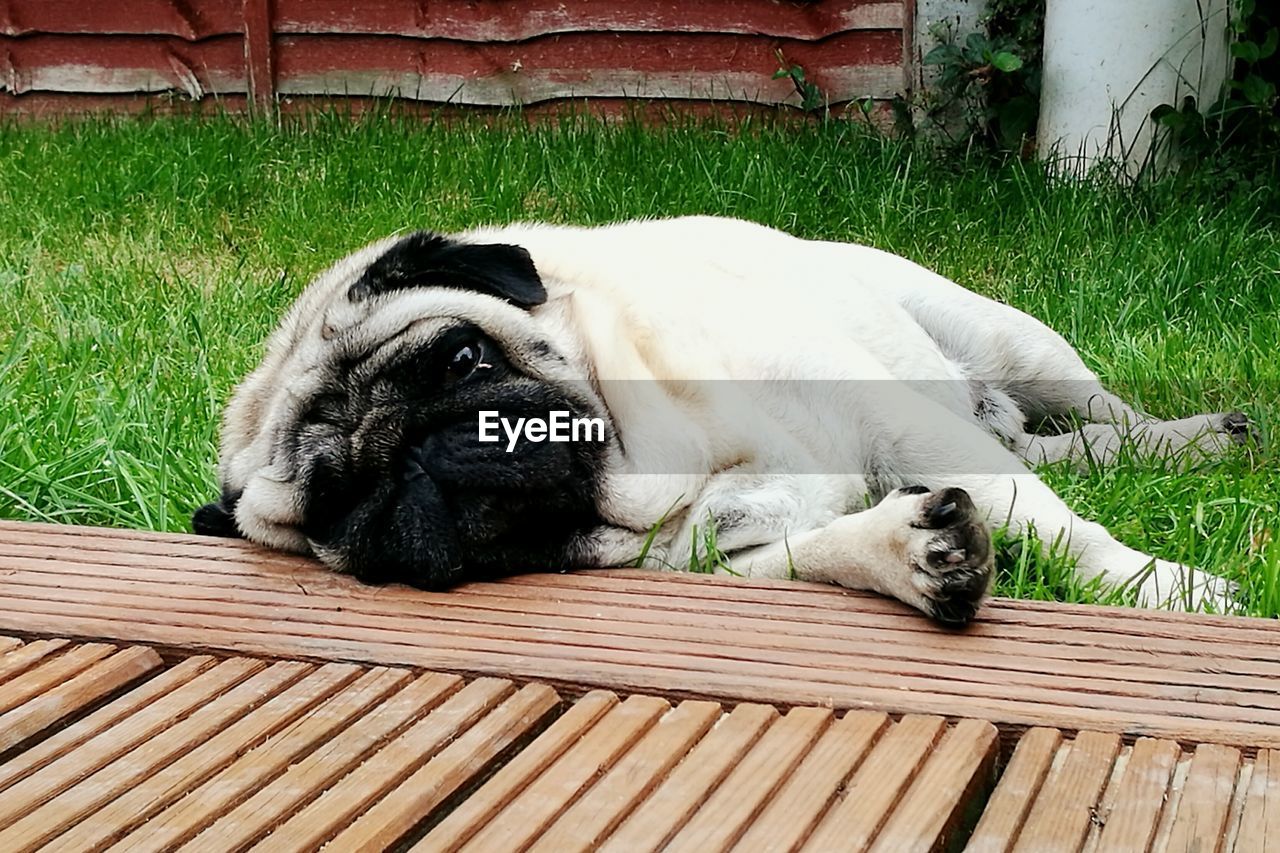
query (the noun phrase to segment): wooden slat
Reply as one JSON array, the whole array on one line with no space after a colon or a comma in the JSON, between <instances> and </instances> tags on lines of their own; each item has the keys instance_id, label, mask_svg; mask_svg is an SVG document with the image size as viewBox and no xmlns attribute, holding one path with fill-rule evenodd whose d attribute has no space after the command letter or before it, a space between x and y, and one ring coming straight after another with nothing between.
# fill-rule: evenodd
<instances>
[{"instance_id":1,"label":"wooden slat","mask_svg":"<svg viewBox=\"0 0 1280 853\"><path fill-rule=\"evenodd\" d=\"M621 586L606 597L617 605L602 602L602 595L589 593L589 603L572 603L584 590L556 589L554 598L521 597L521 585L495 584L466 587L438 595L421 593L422 600L447 606L447 618L436 630L455 633L462 629L453 623L533 630L555 624L569 630L621 633L636 640L645 638L719 641L724 630L752 628L750 646L777 652L793 651L821 664L836 649L873 671L901 672L904 660L917 673L931 676L962 667L976 669L970 679L999 684L1014 678L1034 685L1081 687L1080 678L1088 677L1090 689L1160 698L1209 697L1234 704L1243 690L1264 707L1280 708L1280 698L1257 690L1262 681L1225 671L1238 661L1211 656L1157 653L1145 637L1141 649L1127 648L1133 641L1125 635L1100 634L1078 625L1055 646L1030 643L982 625L971 629L960 646L951 635L922 633L896 614L884 619L868 613L849 625L793 624L787 634L768 631L770 620L736 612L732 622L713 611L719 602L708 602L700 612L654 612L652 597L632 595ZM393 616L403 612L403 603L377 600L339 576L325 578L323 587L305 577L306 598L297 601L300 580L270 573L253 579L201 571L202 561L170 557L178 570L113 567L109 579L81 574L85 567L51 560L8 562L0 556L0 565L17 569L10 577L18 590L24 583L38 586L66 584L65 573L76 574L79 589L163 596L166 585L183 584L190 600L224 600L231 596L245 603L308 610L340 610L372 616ZM1075 646L1077 633L1109 647L1104 654L1121 663L1142 666L1121 666L1087 659L1099 653ZM1239 660L1238 665L1256 675L1280 675L1280 663ZM777 615L798 616L804 610L789 606ZM886 635L909 643L885 643ZM1189 670L1218 666L1219 672ZM917 660L927 648L930 662ZM700 587L683 587L696 595Z\"/></svg>"},{"instance_id":2,"label":"wooden slat","mask_svg":"<svg viewBox=\"0 0 1280 853\"><path fill-rule=\"evenodd\" d=\"M1153 842L1180 751L1176 743L1140 737L1135 743L1126 760L1117 789L1101 811L1102 829L1091 833L1098 835L1098 849L1120 853L1145 853Z\"/></svg>"},{"instance_id":3,"label":"wooden slat","mask_svg":"<svg viewBox=\"0 0 1280 853\"><path fill-rule=\"evenodd\" d=\"M672 851L705 851L726 850L736 841L752 818L801 761L815 741L830 724L833 716L829 710L816 708L796 708L774 723L708 799L699 811L674 837L665 849Z\"/></svg>"},{"instance_id":4,"label":"wooden slat","mask_svg":"<svg viewBox=\"0 0 1280 853\"><path fill-rule=\"evenodd\" d=\"M126 3L85 3L78 0L6 0L0 11L0 33L13 36L44 32L96 34L101 33L159 34L193 40L219 34L237 33L241 29L239 0L130 0Z\"/></svg>"},{"instance_id":5,"label":"wooden slat","mask_svg":"<svg viewBox=\"0 0 1280 853\"><path fill-rule=\"evenodd\" d=\"M77 675L116 651L116 647L109 644L93 643L73 646L57 655L42 660L36 665L8 680L0 694L0 713L9 711L29 701Z\"/></svg>"},{"instance_id":6,"label":"wooden slat","mask_svg":"<svg viewBox=\"0 0 1280 853\"><path fill-rule=\"evenodd\" d=\"M688 701L682 703L659 721L599 782L592 787L545 832L530 849L530 853L562 853L566 851L594 849L644 797L648 795L722 714L718 703Z\"/></svg>"},{"instance_id":7,"label":"wooden slat","mask_svg":"<svg viewBox=\"0 0 1280 853\"><path fill-rule=\"evenodd\" d=\"M559 705L559 698L553 689L535 684L524 687L410 776L333 839L331 845L333 850L368 850L387 849L461 789L486 773L494 762L513 744L538 728Z\"/></svg>"},{"instance_id":8,"label":"wooden slat","mask_svg":"<svg viewBox=\"0 0 1280 853\"><path fill-rule=\"evenodd\" d=\"M367 672L324 704L256 748L249 751L215 776L195 788L185 797L122 839L111 849L116 853L158 853L184 843L240 802L284 773L290 766L316 751L393 692L401 688L413 676L406 670L376 668Z\"/></svg>"},{"instance_id":9,"label":"wooden slat","mask_svg":"<svg viewBox=\"0 0 1280 853\"><path fill-rule=\"evenodd\" d=\"M44 659L54 656L69 645L68 641L61 639L49 639L47 640L37 640L10 651L0 657L0 686L27 671Z\"/></svg>"},{"instance_id":10,"label":"wooden slat","mask_svg":"<svg viewBox=\"0 0 1280 853\"><path fill-rule=\"evenodd\" d=\"M910 715L897 723L881 738L853 777L843 796L830 810L804 845L805 850L819 851L838 849L856 851L867 849L887 820L892 810L917 773L945 729L945 722L941 717Z\"/></svg>"},{"instance_id":11,"label":"wooden slat","mask_svg":"<svg viewBox=\"0 0 1280 853\"><path fill-rule=\"evenodd\" d=\"M172 685L173 690L153 697L152 701L135 707L132 696L128 696L20 757L0 766L0 787L6 787L0 801L0 827L8 826L39 804L49 800L131 750L146 745L177 721L184 721L208 703L265 667L265 662L233 658L200 672L198 666L188 667L182 674L185 680ZM11 775L15 768L20 768L23 775ZM128 715L117 716L127 708Z\"/></svg>"},{"instance_id":12,"label":"wooden slat","mask_svg":"<svg viewBox=\"0 0 1280 853\"><path fill-rule=\"evenodd\" d=\"M279 662L264 669L196 711L185 720L164 730L87 778L77 779L74 785L24 815L0 832L0 850L13 852L33 850L45 844L58 834L162 769L175 759L207 740L229 721L249 712L278 691L287 687L313 667L297 662ZM43 773L56 769L50 766Z\"/></svg>"},{"instance_id":13,"label":"wooden slat","mask_svg":"<svg viewBox=\"0 0 1280 853\"><path fill-rule=\"evenodd\" d=\"M969 806L971 798L987 783L995 756L998 734L994 726L984 721L964 720L948 731L932 754L925 759L925 765L876 838L871 850L877 853L899 853L903 851L926 851L938 849L956 826L963 809Z\"/></svg>"},{"instance_id":14,"label":"wooden slat","mask_svg":"<svg viewBox=\"0 0 1280 853\"><path fill-rule=\"evenodd\" d=\"M161 657L152 649L132 646L97 662L70 678L59 677L52 686L0 716L0 754L86 708L162 665Z\"/></svg>"},{"instance_id":15,"label":"wooden slat","mask_svg":"<svg viewBox=\"0 0 1280 853\"><path fill-rule=\"evenodd\" d=\"M276 25L280 32L377 33L478 41L523 41L537 36L570 32L716 32L816 40L851 29L901 29L904 12L902 3L859 0L822 0L806 3L803 11L764 0L701 0L696 4L674 4L652 0L613 0L606 4L591 0L523 0L517 7L500 0L436 0L425 6L405 0L365 0L354 14L352 4L338 0L277 0Z\"/></svg>"},{"instance_id":16,"label":"wooden slat","mask_svg":"<svg viewBox=\"0 0 1280 853\"><path fill-rule=\"evenodd\" d=\"M383 702L355 724L327 742L322 749L313 752L209 826L179 849L187 851L218 851L241 848L259 840L277 824L281 817L305 806L358 765L385 741L426 714L461 686L461 678L429 674L419 678Z\"/></svg>"},{"instance_id":17,"label":"wooden slat","mask_svg":"<svg viewBox=\"0 0 1280 853\"><path fill-rule=\"evenodd\" d=\"M722 720L685 758L644 803L630 815L599 849L613 853L625 853L658 850L690 819L744 755L753 747L759 737L778 717L776 710L768 706L741 704Z\"/></svg>"},{"instance_id":18,"label":"wooden slat","mask_svg":"<svg viewBox=\"0 0 1280 853\"><path fill-rule=\"evenodd\" d=\"M364 0L357 6L341 0L275 0L275 28L282 32L375 33L480 41L519 41L542 35L578 31L705 31L816 39L853 28L900 29L903 23L903 5L898 2L868 2L864 0L824 0L807 3L802 15L768 0L702 0L692 8L654 0L614 0L607 4L585 0L522 0L518 7L499 0L437 0L425 5L414 0ZM240 0L132 0L123 4L78 3L73 0L8 0L0 10L0 33L11 36L41 32L158 34L193 39L242 31Z\"/></svg>"},{"instance_id":19,"label":"wooden slat","mask_svg":"<svg viewBox=\"0 0 1280 853\"><path fill-rule=\"evenodd\" d=\"M765 807L733 849L745 853L758 850L791 850L796 848L808 835L873 745L890 724L886 714L872 712L848 712L825 732L790 778Z\"/></svg>"},{"instance_id":20,"label":"wooden slat","mask_svg":"<svg viewBox=\"0 0 1280 853\"><path fill-rule=\"evenodd\" d=\"M383 745L356 769L331 787L305 807L295 812L254 848L260 851L303 852L317 849L350 823L370 805L402 783L404 779L432 758L443 746L462 735L481 718L514 692L514 686L506 680L486 678L472 681L423 718Z\"/></svg>"},{"instance_id":21,"label":"wooden slat","mask_svg":"<svg viewBox=\"0 0 1280 853\"><path fill-rule=\"evenodd\" d=\"M0 657L18 648L22 645L22 641L17 638L13 637L0 636Z\"/></svg>"},{"instance_id":22,"label":"wooden slat","mask_svg":"<svg viewBox=\"0 0 1280 853\"><path fill-rule=\"evenodd\" d=\"M1012 849L1047 775L1062 740L1061 732L1051 728L1037 728L1029 731L1022 736L966 847L968 853L1003 853Z\"/></svg>"},{"instance_id":23,"label":"wooden slat","mask_svg":"<svg viewBox=\"0 0 1280 853\"><path fill-rule=\"evenodd\" d=\"M275 92L275 62L272 27L272 0L243 0L243 18L246 80L249 99L259 113L269 113L274 106Z\"/></svg>"},{"instance_id":24,"label":"wooden slat","mask_svg":"<svg viewBox=\"0 0 1280 853\"><path fill-rule=\"evenodd\" d=\"M100 709L17 755L0 765L0 792L74 749L124 718L155 703L167 702L172 708L172 700L165 700L167 694L179 688L196 675L212 666L214 662L211 657L200 656L189 658ZM0 826L4 819L0 816Z\"/></svg>"},{"instance_id":25,"label":"wooden slat","mask_svg":"<svg viewBox=\"0 0 1280 853\"><path fill-rule=\"evenodd\" d=\"M606 691L593 691L577 702L529 746L507 764L478 791L459 806L412 849L416 853L427 851L454 851L468 841L503 808L596 725L601 718L618 705L618 697Z\"/></svg>"},{"instance_id":26,"label":"wooden slat","mask_svg":"<svg viewBox=\"0 0 1280 853\"><path fill-rule=\"evenodd\" d=\"M1273 750L1264 750L1259 753L1254 763L1235 842L1231 849L1236 853L1252 853L1268 850L1268 838L1273 848L1280 836L1280 752Z\"/></svg>"},{"instance_id":27,"label":"wooden slat","mask_svg":"<svg viewBox=\"0 0 1280 853\"><path fill-rule=\"evenodd\" d=\"M360 672L359 667L346 664L330 664L316 670L232 723L204 742L94 812L91 819L84 820L45 846L47 853L102 849L234 761L243 751L285 727L354 679Z\"/></svg>"},{"instance_id":28,"label":"wooden slat","mask_svg":"<svg viewBox=\"0 0 1280 853\"><path fill-rule=\"evenodd\" d=\"M732 581L638 572L523 577L434 595L395 587L373 589L319 570L309 561L274 555L236 542L191 543L190 538L53 527L0 525L0 552L25 551L0 558L0 569L12 570L0 595L0 630L287 658L337 659L534 680L579 691L596 687L734 702L757 701L990 719L1010 735L1034 726L1133 733L1182 741L1280 748L1280 698L1272 688L1280 673L1274 654L1280 627L1266 621L1148 612L1138 621L1122 609L996 601L985 607L978 622L963 632L944 632L892 601L810 585Z\"/></svg>"},{"instance_id":29,"label":"wooden slat","mask_svg":"<svg viewBox=\"0 0 1280 853\"><path fill-rule=\"evenodd\" d=\"M612 766L670 707L664 699L647 696L632 696L611 710L556 762L509 803L484 827L462 846L461 850L474 851L523 849L558 817L590 783Z\"/></svg>"},{"instance_id":30,"label":"wooden slat","mask_svg":"<svg viewBox=\"0 0 1280 853\"><path fill-rule=\"evenodd\" d=\"M1120 747L1120 738L1115 735L1082 731L1070 744L1061 748L1066 754L1051 770L1038 795L1013 850L1028 853L1052 853L1056 851L1078 851L1097 815L1096 808Z\"/></svg>"},{"instance_id":31,"label":"wooden slat","mask_svg":"<svg viewBox=\"0 0 1280 853\"><path fill-rule=\"evenodd\" d=\"M1226 830L1229 809L1239 774L1241 755L1236 749L1209 744L1196 747L1180 796L1170 836L1160 847L1170 853L1219 853Z\"/></svg>"}]
</instances>

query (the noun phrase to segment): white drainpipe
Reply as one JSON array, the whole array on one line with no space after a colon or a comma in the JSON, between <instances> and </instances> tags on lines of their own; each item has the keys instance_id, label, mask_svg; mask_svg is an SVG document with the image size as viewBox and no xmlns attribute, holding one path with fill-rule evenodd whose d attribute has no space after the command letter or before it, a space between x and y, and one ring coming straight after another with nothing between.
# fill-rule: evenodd
<instances>
[{"instance_id":1,"label":"white drainpipe","mask_svg":"<svg viewBox=\"0 0 1280 853\"><path fill-rule=\"evenodd\" d=\"M1122 163L1131 178L1153 169L1158 172L1167 162L1167 145L1159 145L1153 154L1152 110L1163 102L1178 106L1185 95L1192 95L1203 110L1218 97L1230 66L1227 0L1048 0L1045 26L1044 69L1038 135L1039 155L1056 163L1060 172L1080 175L1102 159Z\"/></svg>"}]
</instances>

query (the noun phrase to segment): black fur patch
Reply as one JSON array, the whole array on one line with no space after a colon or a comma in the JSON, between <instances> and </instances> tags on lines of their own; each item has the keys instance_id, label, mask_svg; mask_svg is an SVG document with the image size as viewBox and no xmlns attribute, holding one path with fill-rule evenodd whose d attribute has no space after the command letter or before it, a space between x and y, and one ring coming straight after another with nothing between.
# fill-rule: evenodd
<instances>
[{"instance_id":1,"label":"black fur patch","mask_svg":"<svg viewBox=\"0 0 1280 853\"><path fill-rule=\"evenodd\" d=\"M241 494L224 490L220 501L206 504L195 511L192 518L192 529L196 534L234 538L244 538L235 523L234 512Z\"/></svg>"},{"instance_id":2,"label":"black fur patch","mask_svg":"<svg viewBox=\"0 0 1280 853\"><path fill-rule=\"evenodd\" d=\"M551 410L567 410L575 417L593 416L583 391L532 378L512 367L496 343L472 325L452 328L418 351L405 354L371 378L342 376L313 400L299 425L293 449L305 495L301 531L337 559L337 563L364 582L399 582L436 590L469 580L521 571L562 568L569 558L570 543L601 523L594 505L606 446L597 442L522 442L509 454L504 444L478 441L478 411L493 410L508 418L546 417ZM486 368L451 381L444 367L461 346L481 347Z\"/></svg>"},{"instance_id":3,"label":"black fur patch","mask_svg":"<svg viewBox=\"0 0 1280 853\"><path fill-rule=\"evenodd\" d=\"M507 244L479 244L463 243L426 231L420 231L401 240L370 265L348 292L348 299L355 301L397 290L419 287L438 287L471 290L496 296L522 308L529 308L545 302L547 294L528 252L521 247Z\"/></svg>"}]
</instances>

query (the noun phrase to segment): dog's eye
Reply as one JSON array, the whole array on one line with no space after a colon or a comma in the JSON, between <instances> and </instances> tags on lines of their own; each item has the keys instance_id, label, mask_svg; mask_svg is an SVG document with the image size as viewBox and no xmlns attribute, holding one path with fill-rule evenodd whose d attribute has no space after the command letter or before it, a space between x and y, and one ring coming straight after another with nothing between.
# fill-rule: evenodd
<instances>
[{"instance_id":1,"label":"dog's eye","mask_svg":"<svg viewBox=\"0 0 1280 853\"><path fill-rule=\"evenodd\" d=\"M483 351L480 341L472 341L459 346L450 357L446 370L446 382L455 382L464 378L471 374L481 362Z\"/></svg>"}]
</instances>

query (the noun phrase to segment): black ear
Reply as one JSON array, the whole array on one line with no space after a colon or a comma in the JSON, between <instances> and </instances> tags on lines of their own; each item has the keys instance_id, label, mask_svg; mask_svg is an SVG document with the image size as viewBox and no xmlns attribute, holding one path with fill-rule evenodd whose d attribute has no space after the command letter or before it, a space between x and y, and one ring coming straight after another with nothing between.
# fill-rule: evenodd
<instances>
[{"instance_id":1,"label":"black ear","mask_svg":"<svg viewBox=\"0 0 1280 853\"><path fill-rule=\"evenodd\" d=\"M224 493L220 501L206 504L195 511L192 517L192 529L196 534L234 538L244 538L235 523L234 514L235 506L239 498L239 494Z\"/></svg>"},{"instance_id":2,"label":"black ear","mask_svg":"<svg viewBox=\"0 0 1280 853\"><path fill-rule=\"evenodd\" d=\"M481 244L461 243L439 235L424 231L410 235L396 244L370 266L347 293L352 302L399 289L430 286L472 290L497 296L524 309L546 302L546 292L528 252L521 247L507 244Z\"/></svg>"}]
</instances>

